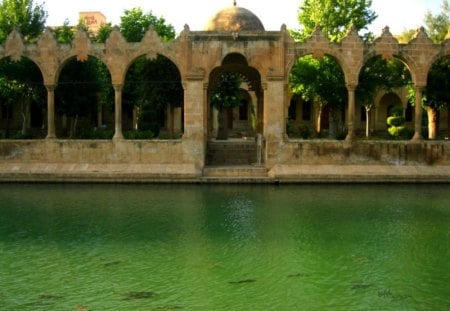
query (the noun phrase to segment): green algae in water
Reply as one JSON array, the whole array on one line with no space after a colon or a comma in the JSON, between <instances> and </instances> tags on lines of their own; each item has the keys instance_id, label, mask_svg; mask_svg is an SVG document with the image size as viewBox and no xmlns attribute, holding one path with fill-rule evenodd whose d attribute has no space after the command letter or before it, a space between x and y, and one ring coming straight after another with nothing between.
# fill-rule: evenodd
<instances>
[{"instance_id":1,"label":"green algae in water","mask_svg":"<svg viewBox=\"0 0 450 311\"><path fill-rule=\"evenodd\" d=\"M448 185L287 185L280 186L244 185L9 185L0 185L0 310L182 310L343 310L366 309L393 310L449 310L450 210Z\"/></svg>"}]
</instances>

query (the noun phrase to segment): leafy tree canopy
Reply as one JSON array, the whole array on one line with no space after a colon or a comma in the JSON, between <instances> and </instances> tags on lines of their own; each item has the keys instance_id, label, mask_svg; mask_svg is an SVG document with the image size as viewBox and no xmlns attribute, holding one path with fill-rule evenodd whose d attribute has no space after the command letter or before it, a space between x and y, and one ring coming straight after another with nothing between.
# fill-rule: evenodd
<instances>
[{"instance_id":1,"label":"leafy tree canopy","mask_svg":"<svg viewBox=\"0 0 450 311\"><path fill-rule=\"evenodd\" d=\"M375 20L377 16L374 11L370 9L372 2L371 0L305 0L300 8L298 17L299 22L302 27L300 31L293 31L292 33L296 39L303 40L311 36L316 26L319 26L325 34L329 37L331 41L336 42L342 40L351 25L358 31L363 30Z\"/></svg>"},{"instance_id":2,"label":"leafy tree canopy","mask_svg":"<svg viewBox=\"0 0 450 311\"><path fill-rule=\"evenodd\" d=\"M236 73L227 73L220 76L219 81L217 87L213 92L211 96L211 104L215 107L219 109L227 108L231 108L239 106L241 102L241 96L240 87L242 80L241 76Z\"/></svg>"},{"instance_id":3,"label":"leafy tree canopy","mask_svg":"<svg viewBox=\"0 0 450 311\"><path fill-rule=\"evenodd\" d=\"M132 8L134 9L124 11L124 15L121 17L120 30L124 37L130 42L140 42L151 25L154 29L162 39L164 41L169 41L175 38L175 30L173 26L169 24L166 24L165 18L155 16L152 12L144 13L141 8Z\"/></svg>"},{"instance_id":4,"label":"leafy tree canopy","mask_svg":"<svg viewBox=\"0 0 450 311\"><path fill-rule=\"evenodd\" d=\"M3 0L0 4L0 42L4 42L11 31L16 28L20 31L26 41L34 42L40 34L44 31L47 14L42 5L34 4L33 0Z\"/></svg>"},{"instance_id":5,"label":"leafy tree canopy","mask_svg":"<svg viewBox=\"0 0 450 311\"><path fill-rule=\"evenodd\" d=\"M390 91L393 89L405 86L411 83L411 76L409 71L405 65L401 61L394 59L387 61L379 56L369 59L363 67L360 73L358 87L356 91L357 101L364 106L371 106L376 95L380 90Z\"/></svg>"},{"instance_id":6,"label":"leafy tree canopy","mask_svg":"<svg viewBox=\"0 0 450 311\"><path fill-rule=\"evenodd\" d=\"M436 43L442 43L444 40L450 28L450 6L448 0L443 0L441 6L441 13L434 15L429 11L425 14L425 22L427 30L428 30L428 34L432 40Z\"/></svg>"}]
</instances>

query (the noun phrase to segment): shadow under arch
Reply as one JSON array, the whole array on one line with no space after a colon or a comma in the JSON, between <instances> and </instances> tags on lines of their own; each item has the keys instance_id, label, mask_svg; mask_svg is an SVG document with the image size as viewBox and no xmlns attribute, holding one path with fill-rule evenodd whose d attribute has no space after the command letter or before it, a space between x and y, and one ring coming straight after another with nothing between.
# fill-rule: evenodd
<instances>
[{"instance_id":1,"label":"shadow under arch","mask_svg":"<svg viewBox=\"0 0 450 311\"><path fill-rule=\"evenodd\" d=\"M43 75L38 63L27 57L23 56L17 63L8 57L0 58L0 123L1 137L21 139L24 138L45 138L47 99L47 94L43 82Z\"/></svg>"},{"instance_id":2,"label":"shadow under arch","mask_svg":"<svg viewBox=\"0 0 450 311\"><path fill-rule=\"evenodd\" d=\"M207 93L208 103L208 139L214 139L215 125L214 110L211 106L210 102L210 98L213 92L217 87L221 76L231 73L239 74L242 79L241 89L245 90L249 95L248 99L252 99L251 106L254 110L254 134L258 133L263 134L263 116L264 96L260 73L254 68L249 65L246 58L242 54L236 53L231 53L224 57L221 66L214 68L210 73ZM233 134L239 138L239 133L235 133ZM227 122L231 123L232 119Z\"/></svg>"},{"instance_id":3,"label":"shadow under arch","mask_svg":"<svg viewBox=\"0 0 450 311\"><path fill-rule=\"evenodd\" d=\"M123 94L123 105L124 109L123 120L123 124L126 138L132 138L147 139L156 137L167 139L176 139L182 137L184 130L184 90L182 85L181 74L177 65L169 58L161 54L156 54L154 58L149 59L148 55L144 54L136 58L129 66L125 76Z\"/></svg>"},{"instance_id":4,"label":"shadow under arch","mask_svg":"<svg viewBox=\"0 0 450 311\"><path fill-rule=\"evenodd\" d=\"M111 82L111 76L109 70L102 60L94 56L89 55L87 61L78 61L76 56L66 59L56 75L57 79L57 86L55 90L55 101L56 115L55 119L57 136L63 138L102 139L111 139L114 132L114 93Z\"/></svg>"},{"instance_id":5,"label":"shadow under arch","mask_svg":"<svg viewBox=\"0 0 450 311\"><path fill-rule=\"evenodd\" d=\"M372 132L385 138L387 127L386 120L390 115L390 109L395 106L401 107L408 123L413 119L411 105L408 105L408 91L407 86L412 84L411 72L405 61L395 57L388 60L379 55L373 54L372 58L367 58L360 71L358 79L358 86L356 90L356 103L360 109L355 110L361 115L355 119L359 120L356 125L357 129L365 133L366 138L370 137Z\"/></svg>"},{"instance_id":6,"label":"shadow under arch","mask_svg":"<svg viewBox=\"0 0 450 311\"><path fill-rule=\"evenodd\" d=\"M236 53L230 53L224 57L220 66L213 69L210 74L207 92L207 103L208 119L207 117L208 139L206 157L205 161L206 165L250 165L261 161L264 153L263 148L263 144L258 145L256 137L262 137L263 133L264 93L261 81L261 75L257 70L249 65L246 58L242 54ZM240 107L228 108L226 112L227 118L226 125L228 129L230 139L224 140L217 140L215 139L219 133L219 111L211 105L211 96L217 88L221 77L228 74L236 74L240 76L241 80L240 90L241 98Z\"/></svg>"},{"instance_id":7,"label":"shadow under arch","mask_svg":"<svg viewBox=\"0 0 450 311\"><path fill-rule=\"evenodd\" d=\"M303 131L308 138L320 137L341 138L345 138L346 110L348 107L348 92L346 86L346 79L344 70L338 58L330 54L326 53L321 57L317 58L312 54L305 54L298 57L294 62L289 73L289 86L290 98L289 105L286 110L286 116L291 111L305 108L311 116L313 120L294 120L295 127L299 130ZM291 107L291 105L303 105L304 103L309 107ZM286 128L289 128L292 122L285 124Z\"/></svg>"}]
</instances>

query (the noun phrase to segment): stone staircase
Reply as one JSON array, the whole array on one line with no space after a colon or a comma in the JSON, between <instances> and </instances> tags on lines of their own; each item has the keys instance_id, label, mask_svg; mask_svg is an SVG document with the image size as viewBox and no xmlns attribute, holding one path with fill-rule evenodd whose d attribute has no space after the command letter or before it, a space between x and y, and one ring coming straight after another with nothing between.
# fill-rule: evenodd
<instances>
[{"instance_id":1,"label":"stone staircase","mask_svg":"<svg viewBox=\"0 0 450 311\"><path fill-rule=\"evenodd\" d=\"M256 183L266 183L272 181L268 176L267 168L259 166L243 165L245 166L208 166L203 169L203 175L202 180L205 182L237 183L247 182Z\"/></svg>"},{"instance_id":2,"label":"stone staircase","mask_svg":"<svg viewBox=\"0 0 450 311\"><path fill-rule=\"evenodd\" d=\"M254 140L234 140L230 139L225 141L212 141L208 142L207 147L206 164L207 166L240 165L250 165L255 164L257 160L256 147Z\"/></svg>"}]
</instances>

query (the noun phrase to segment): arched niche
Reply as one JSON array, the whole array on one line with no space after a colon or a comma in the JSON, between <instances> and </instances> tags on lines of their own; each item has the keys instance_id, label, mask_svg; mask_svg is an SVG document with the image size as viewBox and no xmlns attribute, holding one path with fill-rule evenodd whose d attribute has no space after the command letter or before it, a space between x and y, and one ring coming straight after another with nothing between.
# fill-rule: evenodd
<instances>
[{"instance_id":1,"label":"arched niche","mask_svg":"<svg viewBox=\"0 0 450 311\"><path fill-rule=\"evenodd\" d=\"M307 126L311 133L310 137L325 137L338 138L344 135L346 112L348 101L348 92L346 86L345 75L338 59L329 55L324 55L318 58L313 55L307 54L297 58L289 74L289 93L295 95L287 108L286 113L293 110L289 105L296 104L296 105L307 102L311 109L310 115L314 119L309 121Z\"/></svg>"},{"instance_id":2,"label":"arched niche","mask_svg":"<svg viewBox=\"0 0 450 311\"><path fill-rule=\"evenodd\" d=\"M126 74L123 92L123 123L126 138L141 138L145 139L156 138L173 139L180 138L184 131L184 91L182 85L181 74L176 64L170 59L160 54L158 54L149 59L147 54L136 58L133 63L129 66Z\"/></svg>"},{"instance_id":3,"label":"arched niche","mask_svg":"<svg viewBox=\"0 0 450 311\"><path fill-rule=\"evenodd\" d=\"M57 77L57 87L55 91L56 123L56 133L59 138L106 139L110 139L114 133L114 93L111 82L111 77L108 69L104 63L96 57L90 56L84 61L79 61L75 56L66 60L61 67Z\"/></svg>"},{"instance_id":4,"label":"arched niche","mask_svg":"<svg viewBox=\"0 0 450 311\"><path fill-rule=\"evenodd\" d=\"M26 57L21 57L17 60L13 60L8 57L0 59L0 125L1 137L6 138L44 138L46 125L47 94L43 82L43 76L40 67L32 60Z\"/></svg>"},{"instance_id":5,"label":"arched niche","mask_svg":"<svg viewBox=\"0 0 450 311\"><path fill-rule=\"evenodd\" d=\"M217 115L218 111L215 108L211 107L210 98L217 86L221 76L229 73L238 74L241 78L241 91L243 101L248 105L249 112L246 129L242 131L242 120L239 120L239 107L229 110L227 114L227 125L230 131L230 136L234 138L246 138L250 136L254 136L258 133L262 133L263 107L263 92L260 73L254 68L248 65L247 59L241 53L230 53L223 58L221 65L212 70L209 76L209 80L207 93L208 103L208 136L210 140L216 137L218 128ZM235 124L240 126L234 127L234 120L239 121Z\"/></svg>"}]
</instances>

